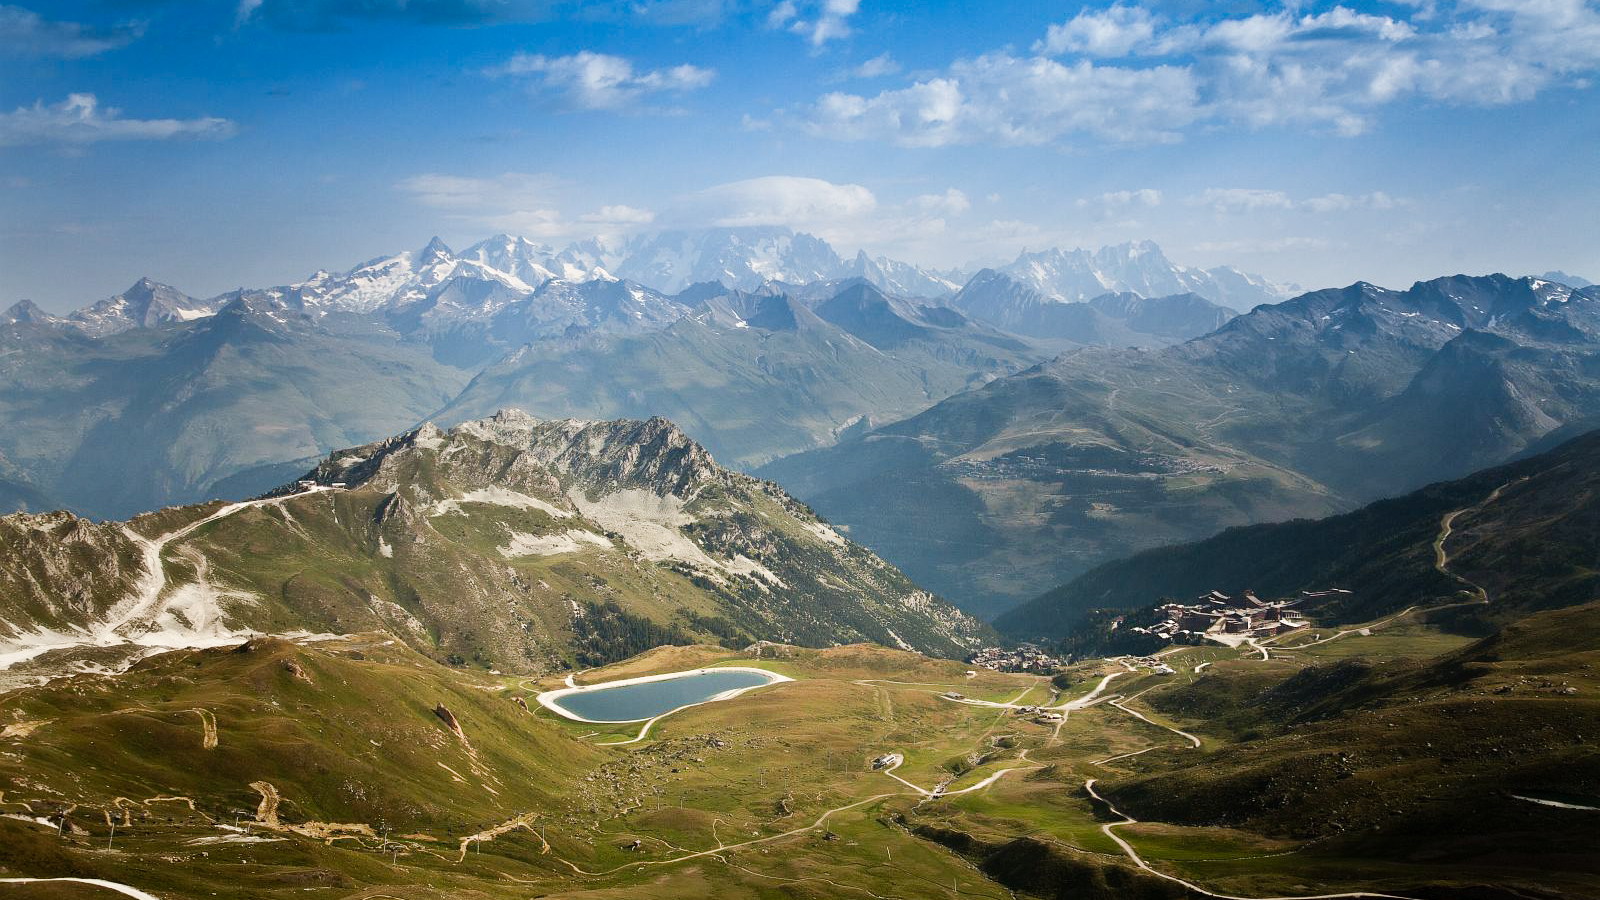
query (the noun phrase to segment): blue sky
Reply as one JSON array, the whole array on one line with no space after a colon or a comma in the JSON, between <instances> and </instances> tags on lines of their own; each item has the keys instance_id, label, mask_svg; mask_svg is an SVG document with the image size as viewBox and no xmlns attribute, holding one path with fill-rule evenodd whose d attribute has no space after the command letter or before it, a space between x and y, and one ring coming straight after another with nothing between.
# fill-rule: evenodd
<instances>
[{"instance_id":1,"label":"blue sky","mask_svg":"<svg viewBox=\"0 0 1600 900\"><path fill-rule=\"evenodd\" d=\"M1338 4L1257 2L892 4L870 0L242 0L24 0L0 9L0 305L28 296L52 311L80 306L148 275L197 295L291 281L441 237L458 246L503 230L556 244L583 237L721 224L784 224L824 236L846 255L859 249L941 267L1009 259L1021 250L1155 238L1181 264L1231 264L1313 288L1364 279L1391 285L1453 272L1566 270L1600 280L1594 211L1600 204L1599 0L1416 0Z\"/></svg>"}]
</instances>

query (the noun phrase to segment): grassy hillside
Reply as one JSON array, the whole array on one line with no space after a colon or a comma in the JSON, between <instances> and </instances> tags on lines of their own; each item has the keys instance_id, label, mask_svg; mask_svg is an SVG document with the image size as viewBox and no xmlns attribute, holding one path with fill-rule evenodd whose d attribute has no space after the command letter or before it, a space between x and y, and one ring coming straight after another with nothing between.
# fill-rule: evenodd
<instances>
[{"instance_id":1,"label":"grassy hillside","mask_svg":"<svg viewBox=\"0 0 1600 900\"><path fill-rule=\"evenodd\" d=\"M1316 854L1381 857L1412 864L1502 867L1530 897L1574 889L1555 869L1596 877L1595 812L1540 804L1538 799L1600 808L1600 763L1593 744L1599 731L1600 604L1537 614L1488 638L1430 660L1365 661L1357 659L1296 669L1291 662L1270 662L1254 680L1244 667L1209 669L1196 681L1147 695L1143 703L1180 723L1192 723L1206 740L1225 742L1214 753L1160 749L1118 764L1126 772L1108 780L1107 797L1129 815L1194 826L1241 828L1275 837L1316 842Z\"/></svg>"},{"instance_id":2,"label":"grassy hillside","mask_svg":"<svg viewBox=\"0 0 1600 900\"><path fill-rule=\"evenodd\" d=\"M172 900L220 895L243 898L385 896L396 898L654 897L1161 898L1193 895L1183 882L1235 897L1289 897L1362 890L1419 898L1587 897L1600 885L1595 840L1578 810L1538 805L1510 794L1596 806L1594 607L1551 613L1473 646L1426 629L1382 629L1262 658L1222 647L1184 648L1166 656L1177 676L1118 661L1086 661L1060 679L965 670L964 664L863 645L811 650L774 644L755 656L706 645L663 648L575 679L582 684L721 664L758 665L797 679L667 716L640 738L638 725L590 725L552 717L532 696L562 683L441 665L380 634L299 641L259 638L241 646L158 655L120 676L82 675L0 695L0 875L106 877ZM1039 722L1004 705L1070 703L1064 723ZM17 897L99 896L53 886L12 888ZM1131 824L1084 788L1090 778ZM889 772L871 765L886 752L903 757Z\"/></svg>"},{"instance_id":3,"label":"grassy hillside","mask_svg":"<svg viewBox=\"0 0 1600 900\"><path fill-rule=\"evenodd\" d=\"M1231 529L1204 541L1147 551L1097 568L1001 617L996 626L1017 635L1061 636L1076 627L1088 609L1139 609L1165 596L1185 599L1216 589L1233 592L1251 588L1264 595L1283 596L1338 587L1354 593L1305 605L1329 623L1360 621L1412 606L1481 598L1485 590L1491 603L1459 608L1452 615L1461 622L1504 623L1533 610L1583 603L1600 597L1600 432L1592 432L1541 454L1334 517ZM1442 548L1447 558L1443 572L1438 564L1445 517L1453 514Z\"/></svg>"}]
</instances>

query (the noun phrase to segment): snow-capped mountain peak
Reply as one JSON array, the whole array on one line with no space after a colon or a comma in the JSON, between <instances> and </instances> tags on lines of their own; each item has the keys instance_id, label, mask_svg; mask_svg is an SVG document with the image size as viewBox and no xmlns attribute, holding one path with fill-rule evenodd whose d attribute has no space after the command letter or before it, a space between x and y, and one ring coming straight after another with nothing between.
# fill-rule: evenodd
<instances>
[{"instance_id":1,"label":"snow-capped mountain peak","mask_svg":"<svg viewBox=\"0 0 1600 900\"><path fill-rule=\"evenodd\" d=\"M1142 240L1103 247L1095 251L1053 248L1033 252L1025 251L1012 263L997 271L1050 299L1060 302L1083 302L1109 292L1132 292L1146 298L1191 293L1241 311L1264 302L1279 302L1299 290L1294 285L1280 285L1226 266L1207 270L1173 264L1154 241Z\"/></svg>"}]
</instances>

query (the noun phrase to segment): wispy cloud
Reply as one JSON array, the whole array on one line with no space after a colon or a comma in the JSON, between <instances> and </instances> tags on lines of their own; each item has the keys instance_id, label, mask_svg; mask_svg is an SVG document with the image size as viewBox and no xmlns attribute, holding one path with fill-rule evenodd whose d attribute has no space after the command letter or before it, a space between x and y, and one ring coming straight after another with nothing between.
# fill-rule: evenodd
<instances>
[{"instance_id":1,"label":"wispy cloud","mask_svg":"<svg viewBox=\"0 0 1600 900\"><path fill-rule=\"evenodd\" d=\"M722 227L773 225L807 228L857 217L872 212L877 206L877 199L873 192L858 184L838 184L816 178L774 175L742 180L710 187L687 196L673 213L684 222Z\"/></svg>"},{"instance_id":2,"label":"wispy cloud","mask_svg":"<svg viewBox=\"0 0 1600 900\"><path fill-rule=\"evenodd\" d=\"M235 13L240 24L258 23L289 30L328 30L364 22L383 21L442 26L472 26L511 22L546 22L565 20L588 22L634 22L666 26L716 24L736 9L735 0L238 0Z\"/></svg>"},{"instance_id":3,"label":"wispy cloud","mask_svg":"<svg viewBox=\"0 0 1600 900\"><path fill-rule=\"evenodd\" d=\"M1162 192L1152 187L1134 190L1122 190L1103 193L1096 198L1081 198L1075 203L1078 208L1097 208L1108 211L1118 211L1133 207L1144 207L1148 208L1160 206L1163 200Z\"/></svg>"},{"instance_id":4,"label":"wispy cloud","mask_svg":"<svg viewBox=\"0 0 1600 900\"><path fill-rule=\"evenodd\" d=\"M36 12L19 6L0 4L0 51L11 56L49 56L77 58L95 55L130 44L142 35L144 27L141 23L124 24L106 28L93 27L74 22L46 19Z\"/></svg>"},{"instance_id":5,"label":"wispy cloud","mask_svg":"<svg viewBox=\"0 0 1600 900\"><path fill-rule=\"evenodd\" d=\"M554 241L632 233L653 221L656 213L644 208L622 204L608 204L573 218L562 212L560 196L566 192L564 183L553 175L509 172L491 177L425 173L403 179L394 187L423 205L441 211L446 218L486 231L508 233Z\"/></svg>"},{"instance_id":6,"label":"wispy cloud","mask_svg":"<svg viewBox=\"0 0 1600 900\"><path fill-rule=\"evenodd\" d=\"M846 140L883 140L914 148L979 143L1037 146L1079 133L1116 141L1175 141L1179 131L1200 117L1197 82L1186 68L1159 66L1138 69L1101 66L1086 60L1068 65L1046 58L1021 58L1001 52L954 63L947 74L869 97L842 92L828 93L800 114L802 126L814 135Z\"/></svg>"},{"instance_id":7,"label":"wispy cloud","mask_svg":"<svg viewBox=\"0 0 1600 900\"><path fill-rule=\"evenodd\" d=\"M1359 194L1332 193L1295 201L1288 193L1278 190L1243 188L1211 188L1185 198L1184 203L1192 207L1208 207L1220 214L1235 214L1277 210L1281 211L1298 210L1314 213L1331 213L1355 210L1388 210L1407 205L1409 201L1395 198L1382 191Z\"/></svg>"},{"instance_id":8,"label":"wispy cloud","mask_svg":"<svg viewBox=\"0 0 1600 900\"><path fill-rule=\"evenodd\" d=\"M584 50L568 56L551 57L540 54L518 53L503 65L490 70L488 74L525 80L531 93L552 98L571 109L616 110L633 107L646 97L663 93L680 94L704 88L715 79L715 70L685 64L663 69L639 71L626 58Z\"/></svg>"},{"instance_id":9,"label":"wispy cloud","mask_svg":"<svg viewBox=\"0 0 1600 900\"><path fill-rule=\"evenodd\" d=\"M236 125L228 119L211 117L187 119L141 119L124 117L119 109L100 106L95 95L87 93L70 94L63 102L47 105L42 101L0 115L0 145L47 144L81 145L107 141L169 140L174 139L226 139L236 132Z\"/></svg>"},{"instance_id":10,"label":"wispy cloud","mask_svg":"<svg viewBox=\"0 0 1600 900\"><path fill-rule=\"evenodd\" d=\"M895 74L901 70L901 65L893 59L890 53L886 52L868 60L851 70L850 74L854 77L861 78L877 78Z\"/></svg>"}]
</instances>

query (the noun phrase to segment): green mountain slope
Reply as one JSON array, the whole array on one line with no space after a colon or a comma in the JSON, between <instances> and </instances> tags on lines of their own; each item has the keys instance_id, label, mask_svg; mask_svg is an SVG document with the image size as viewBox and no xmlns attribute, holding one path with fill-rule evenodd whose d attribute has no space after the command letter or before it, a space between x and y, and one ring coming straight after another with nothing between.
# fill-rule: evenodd
<instances>
[{"instance_id":1,"label":"green mountain slope","mask_svg":"<svg viewBox=\"0 0 1600 900\"><path fill-rule=\"evenodd\" d=\"M121 523L94 524L65 513L1 518L0 662L18 673L50 674L84 662L113 665L164 648L227 644L253 633L383 631L434 658L507 671L541 673L621 658L660 644L705 641L741 646L762 638L812 646L866 640L944 655L959 655L988 632L875 556L840 536L774 485L717 467L707 452L666 421L543 422L512 411L442 433L430 425L394 439L334 454L305 480L259 501L168 509Z\"/></svg>"},{"instance_id":2,"label":"green mountain slope","mask_svg":"<svg viewBox=\"0 0 1600 900\"><path fill-rule=\"evenodd\" d=\"M1390 860L1399 865L1500 869L1498 888L1479 888L1482 896L1584 896L1582 881L1596 877L1594 807L1600 807L1600 761L1592 744L1600 719L1595 670L1600 661L1600 604L1533 615L1479 642L1431 660L1375 664L1361 659L1301 669L1274 663L1255 681L1243 663L1149 694L1145 702L1164 716L1193 726L1216 750L1196 760L1196 751L1160 748L1120 764L1101 789L1120 810L1134 817L1184 825L1238 828L1314 843L1316 856ZM1227 723L1248 737L1235 743ZM1426 895L1473 896L1441 890Z\"/></svg>"},{"instance_id":3,"label":"green mountain slope","mask_svg":"<svg viewBox=\"0 0 1600 900\"><path fill-rule=\"evenodd\" d=\"M1238 591L1253 589L1265 596L1285 596L1337 587L1353 592L1304 604L1330 623L1364 621L1411 606L1480 598L1486 590L1489 604L1461 609L1456 615L1503 623L1532 611L1584 603L1600 598L1600 434L1597 430L1535 456L1329 518L1234 528L1200 542L1151 550L1098 567L998 618L997 627L1014 634L1059 637L1073 629L1089 609L1132 609L1147 606L1164 596L1188 599L1211 590ZM1443 571L1439 567L1441 546L1446 559Z\"/></svg>"}]
</instances>

